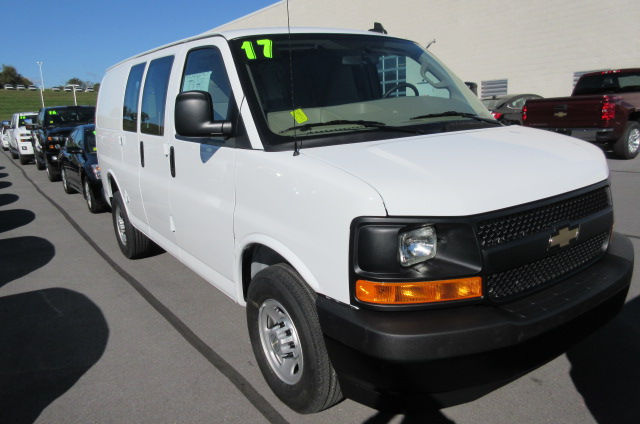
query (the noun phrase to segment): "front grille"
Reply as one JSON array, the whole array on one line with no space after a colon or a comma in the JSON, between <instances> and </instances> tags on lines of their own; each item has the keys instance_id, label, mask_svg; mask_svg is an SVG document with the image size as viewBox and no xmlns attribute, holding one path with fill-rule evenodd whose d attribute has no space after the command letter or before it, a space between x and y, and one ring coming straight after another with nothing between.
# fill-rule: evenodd
<instances>
[{"instance_id":1,"label":"front grille","mask_svg":"<svg viewBox=\"0 0 640 424\"><path fill-rule=\"evenodd\" d=\"M555 254L534 262L506 271L488 275L486 279L486 289L488 297L495 301L502 301L512 297L544 286L553 282L597 258L603 253L609 236L608 231L578 244L561 249Z\"/></svg>"},{"instance_id":2,"label":"front grille","mask_svg":"<svg viewBox=\"0 0 640 424\"><path fill-rule=\"evenodd\" d=\"M530 235L547 229L552 230L558 225L571 221L578 220L605 209L610 206L608 187L602 187L590 192L568 199L561 200L550 204L525 211L479 222L477 226L478 239L482 248L488 248L524 238Z\"/></svg>"}]
</instances>

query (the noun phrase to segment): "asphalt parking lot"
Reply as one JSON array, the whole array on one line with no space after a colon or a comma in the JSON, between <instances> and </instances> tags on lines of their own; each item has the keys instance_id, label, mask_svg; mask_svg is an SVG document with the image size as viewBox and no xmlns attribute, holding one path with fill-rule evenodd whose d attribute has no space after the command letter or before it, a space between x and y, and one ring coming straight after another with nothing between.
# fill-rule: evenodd
<instances>
[{"instance_id":1,"label":"asphalt parking lot","mask_svg":"<svg viewBox=\"0 0 640 424\"><path fill-rule=\"evenodd\" d=\"M90 214L80 194L66 195L60 183L52 183L32 164L21 166L4 152L0 153L0 423L371 423L581 423L640 423L640 272L636 271L624 310L615 320L554 361L475 401L442 410L425 410L416 416L402 416L378 411L348 400L323 413L307 416L299 415L286 408L268 389L252 356L243 309L166 253L133 262L122 257L114 238L110 213ZM640 157L628 162L609 158L617 231L630 236L635 249L636 264L640 262Z\"/></svg>"}]
</instances>

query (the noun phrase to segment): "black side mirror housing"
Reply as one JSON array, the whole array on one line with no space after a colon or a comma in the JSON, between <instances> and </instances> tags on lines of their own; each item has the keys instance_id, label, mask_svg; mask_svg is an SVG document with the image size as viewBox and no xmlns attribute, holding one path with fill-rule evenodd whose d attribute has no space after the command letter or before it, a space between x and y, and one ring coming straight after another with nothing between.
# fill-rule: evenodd
<instances>
[{"instance_id":1,"label":"black side mirror housing","mask_svg":"<svg viewBox=\"0 0 640 424\"><path fill-rule=\"evenodd\" d=\"M231 136L234 127L230 121L215 122L212 120L213 112L213 104L211 96L208 92L202 91L188 91L178 94L175 105L175 126L177 134L183 136L190 137Z\"/></svg>"}]
</instances>

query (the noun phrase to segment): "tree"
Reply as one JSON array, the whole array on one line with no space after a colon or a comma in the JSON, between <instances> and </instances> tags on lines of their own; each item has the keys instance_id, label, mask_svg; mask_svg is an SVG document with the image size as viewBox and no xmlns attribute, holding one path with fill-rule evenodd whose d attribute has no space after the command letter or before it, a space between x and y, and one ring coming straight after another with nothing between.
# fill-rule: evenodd
<instances>
[{"instance_id":1,"label":"tree","mask_svg":"<svg viewBox=\"0 0 640 424\"><path fill-rule=\"evenodd\" d=\"M70 79L66 82L66 85L77 85L81 87L85 86L84 85L83 81L78 78L75 77Z\"/></svg>"},{"instance_id":2,"label":"tree","mask_svg":"<svg viewBox=\"0 0 640 424\"><path fill-rule=\"evenodd\" d=\"M18 73L15 67L2 64L2 70L0 73L0 85L9 84L15 85L20 84L27 86L33 84L30 80Z\"/></svg>"}]
</instances>

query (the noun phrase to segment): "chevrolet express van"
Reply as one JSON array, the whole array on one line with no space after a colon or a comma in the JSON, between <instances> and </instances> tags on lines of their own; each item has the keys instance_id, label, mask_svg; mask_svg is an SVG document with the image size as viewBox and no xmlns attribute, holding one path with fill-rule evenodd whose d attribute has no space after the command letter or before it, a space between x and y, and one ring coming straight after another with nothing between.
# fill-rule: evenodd
<instances>
[{"instance_id":1,"label":"chevrolet express van","mask_svg":"<svg viewBox=\"0 0 640 424\"><path fill-rule=\"evenodd\" d=\"M627 238L613 232L613 210L605 156L597 147L562 135L516 126L506 127L495 121L471 91L434 56L414 42L375 33L301 28L267 29L202 34L137 55L106 70L97 102L97 148L105 196L111 205L116 239L125 257L140 258L156 243L245 308L253 351L266 381L281 400L296 411L307 413L329 408L343 397L365 392L373 395L430 393L445 396L457 390L514 377L517 368L533 367L531 346L547 347L549 335L561 331L565 340L575 326L591 331L623 305L633 269L633 249Z\"/></svg>"}]
</instances>

